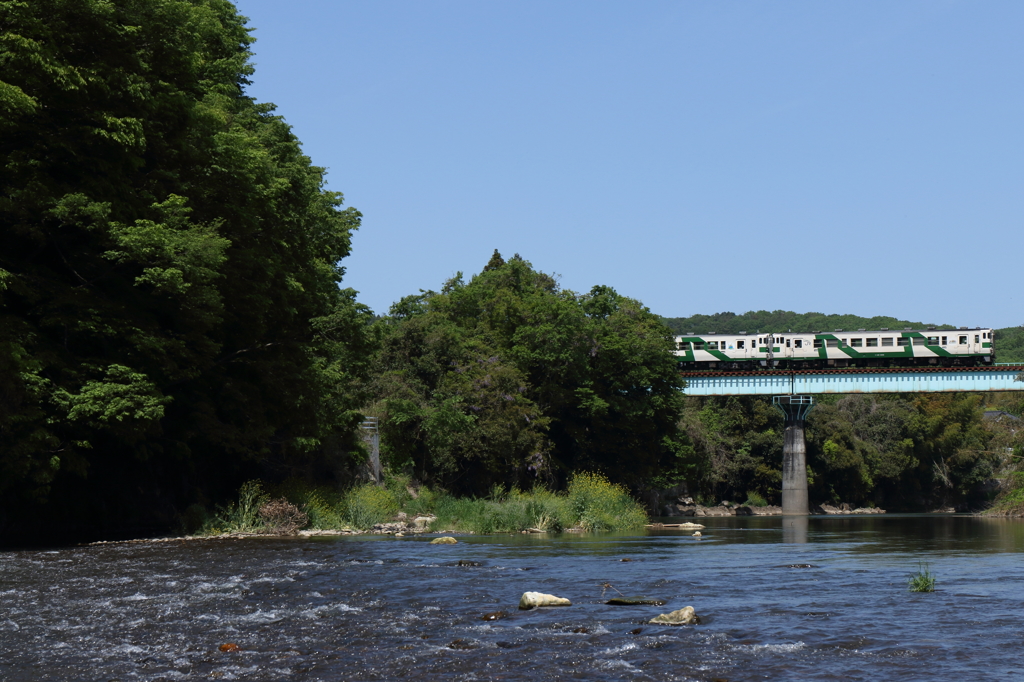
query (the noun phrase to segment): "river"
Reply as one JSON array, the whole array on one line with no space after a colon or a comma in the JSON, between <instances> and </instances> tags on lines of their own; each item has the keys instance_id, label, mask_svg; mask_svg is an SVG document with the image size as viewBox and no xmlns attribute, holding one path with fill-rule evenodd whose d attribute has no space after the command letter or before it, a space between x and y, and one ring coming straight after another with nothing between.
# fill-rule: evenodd
<instances>
[{"instance_id":1,"label":"river","mask_svg":"<svg viewBox=\"0 0 1024 682\"><path fill-rule=\"evenodd\" d=\"M27 680L634 680L1007 680L1024 678L1024 522L949 515L879 515L866 517L706 517L702 539L670 529L629 534L462 536L456 545L430 545L428 537L371 536L147 542L0 552L0 680ZM523 591L545 592L572 599L571 607L519 611L516 606ZM646 624L650 617L691 604L703 620L699 625L675 627ZM909 593L906 580L923 562L937 578L935 593ZM665 606L610 606L604 602L620 593L665 599ZM498 610L509 616L487 622L481 617ZM219 651L231 642L239 651Z\"/></svg>"}]
</instances>

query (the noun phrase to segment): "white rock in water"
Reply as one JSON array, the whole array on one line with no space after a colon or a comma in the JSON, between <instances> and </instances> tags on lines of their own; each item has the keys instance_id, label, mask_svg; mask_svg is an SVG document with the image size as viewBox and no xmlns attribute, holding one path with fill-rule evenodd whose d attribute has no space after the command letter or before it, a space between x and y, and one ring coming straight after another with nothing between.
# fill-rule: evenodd
<instances>
[{"instance_id":1,"label":"white rock in water","mask_svg":"<svg viewBox=\"0 0 1024 682\"><path fill-rule=\"evenodd\" d=\"M455 538L448 536L444 536L431 540L430 544L455 544L458 542Z\"/></svg>"},{"instance_id":2,"label":"white rock in water","mask_svg":"<svg viewBox=\"0 0 1024 682\"><path fill-rule=\"evenodd\" d=\"M692 624L700 622L692 606L687 606L683 608L666 614L662 614L650 620L649 624L683 625Z\"/></svg>"},{"instance_id":3,"label":"white rock in water","mask_svg":"<svg viewBox=\"0 0 1024 682\"><path fill-rule=\"evenodd\" d=\"M705 525L689 522L685 522L678 525L678 527L686 529L693 529L700 530L705 528Z\"/></svg>"},{"instance_id":4,"label":"white rock in water","mask_svg":"<svg viewBox=\"0 0 1024 682\"><path fill-rule=\"evenodd\" d=\"M413 525L415 529L420 530L425 530L432 522L436 520L436 517L432 516L418 516L412 520Z\"/></svg>"},{"instance_id":5,"label":"white rock in water","mask_svg":"<svg viewBox=\"0 0 1024 682\"><path fill-rule=\"evenodd\" d=\"M537 592L525 592L522 596L519 605L519 609L528 609L545 606L571 606L571 601L565 598L561 598L556 596Z\"/></svg>"},{"instance_id":6,"label":"white rock in water","mask_svg":"<svg viewBox=\"0 0 1024 682\"><path fill-rule=\"evenodd\" d=\"M702 535L703 534L699 531L695 531L692 535L694 537L701 537Z\"/></svg>"}]
</instances>

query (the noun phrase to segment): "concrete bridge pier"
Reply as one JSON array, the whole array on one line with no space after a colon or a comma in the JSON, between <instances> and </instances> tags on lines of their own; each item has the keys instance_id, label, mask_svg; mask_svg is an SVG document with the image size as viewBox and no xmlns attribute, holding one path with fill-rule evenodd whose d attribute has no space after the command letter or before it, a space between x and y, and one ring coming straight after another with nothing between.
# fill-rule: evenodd
<instances>
[{"instance_id":1,"label":"concrete bridge pier","mask_svg":"<svg viewBox=\"0 0 1024 682\"><path fill-rule=\"evenodd\" d=\"M807 515L809 511L806 459L805 420L813 405L813 398L809 395L785 395L773 397L773 403L782 410L786 418L784 437L784 456L782 478L782 515Z\"/></svg>"}]
</instances>

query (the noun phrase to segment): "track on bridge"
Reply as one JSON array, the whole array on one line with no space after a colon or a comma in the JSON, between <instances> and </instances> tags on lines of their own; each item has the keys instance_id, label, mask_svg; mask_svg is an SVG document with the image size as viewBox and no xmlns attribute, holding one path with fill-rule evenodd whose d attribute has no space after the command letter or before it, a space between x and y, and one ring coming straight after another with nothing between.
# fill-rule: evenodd
<instances>
[{"instance_id":1,"label":"track on bridge","mask_svg":"<svg viewBox=\"0 0 1024 682\"><path fill-rule=\"evenodd\" d=\"M924 367L876 368L739 370L705 370L679 372L688 385L683 390L687 395L722 396L802 394L911 393L1016 391L1024 391L1024 382L1017 381L1024 371L1024 364L973 367Z\"/></svg>"}]
</instances>

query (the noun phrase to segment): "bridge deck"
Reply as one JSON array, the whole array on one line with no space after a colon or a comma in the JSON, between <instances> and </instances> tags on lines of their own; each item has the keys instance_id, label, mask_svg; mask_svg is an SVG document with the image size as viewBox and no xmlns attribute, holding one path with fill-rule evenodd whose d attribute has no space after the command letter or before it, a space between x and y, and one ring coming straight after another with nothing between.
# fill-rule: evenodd
<instances>
[{"instance_id":1,"label":"bridge deck","mask_svg":"<svg viewBox=\"0 0 1024 682\"><path fill-rule=\"evenodd\" d=\"M1024 370L1024 365L951 368L860 368L820 370L703 371L682 372L681 376L688 382L684 394L697 396L731 396L754 395L942 392L1024 391L1024 383L1015 380Z\"/></svg>"}]
</instances>

